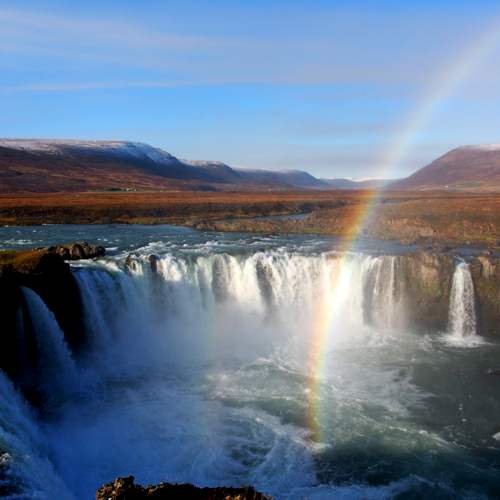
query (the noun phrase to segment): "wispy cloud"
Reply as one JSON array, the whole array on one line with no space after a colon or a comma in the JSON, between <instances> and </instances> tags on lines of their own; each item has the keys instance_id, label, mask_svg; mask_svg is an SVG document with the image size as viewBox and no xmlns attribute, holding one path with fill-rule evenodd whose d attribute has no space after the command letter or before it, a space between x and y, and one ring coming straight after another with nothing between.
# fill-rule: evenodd
<instances>
[{"instance_id":1,"label":"wispy cloud","mask_svg":"<svg viewBox=\"0 0 500 500\"><path fill-rule=\"evenodd\" d=\"M174 88L184 86L197 86L198 82L180 81L103 81L101 82L60 83L38 83L0 86L0 92L6 93L25 92L73 92L97 90L130 89Z\"/></svg>"},{"instance_id":2,"label":"wispy cloud","mask_svg":"<svg viewBox=\"0 0 500 500\"><path fill-rule=\"evenodd\" d=\"M59 49L64 55L72 47L76 46L101 47L105 44L109 44L107 48L140 48L179 51L198 49L202 47L211 47L224 46L228 41L211 37L207 37L191 35L184 35L166 32L158 32L136 23L115 21L105 21L98 19L76 19L68 16L37 13L30 11L7 9L0 9L0 21L2 25L0 35L2 42L15 41L21 51L36 44L40 50L48 49L53 50L53 43L65 41L67 45L59 45Z\"/></svg>"},{"instance_id":3,"label":"wispy cloud","mask_svg":"<svg viewBox=\"0 0 500 500\"><path fill-rule=\"evenodd\" d=\"M300 19L286 19L294 36L282 32L276 24L268 23L254 35L245 29L219 32L182 28L174 22L166 23L160 28L149 25L142 20L121 19L107 20L81 16L75 17L65 13L42 13L26 10L0 8L0 64L16 64L24 71L36 58L39 63L55 61L59 64L60 81L31 82L27 79L11 84L9 89L22 91L85 90L93 88L156 87L175 85L224 83L235 84L324 84L361 82L368 85L380 84L423 86L438 70L439 64L453 57L466 42L457 37L452 24L445 30L440 23L416 16L401 27L390 19L378 18L374 14L365 18L352 19L352 13L338 12L318 12L314 18L309 14L301 27ZM148 74L138 83L137 76L128 82L118 73L115 81L102 75L113 68L119 72L140 68ZM415 32L421 29L440 39L432 44L423 36L413 37L405 36L405 28L412 27ZM79 76L78 84L66 76L65 70ZM497 71L483 73L483 78L498 78ZM80 75L85 71L92 77L84 80ZM249 19L249 24L260 19Z\"/></svg>"},{"instance_id":4,"label":"wispy cloud","mask_svg":"<svg viewBox=\"0 0 500 500\"><path fill-rule=\"evenodd\" d=\"M300 2L245 2L154 2L155 9L145 9L141 2L127 2L127 9L121 9L118 0L100 3L95 0L84 3L43 2L44 11L35 0L21 0L25 8L0 7L0 125L6 135L70 135L86 137L121 136L153 142L185 157L218 158L237 165L306 168L321 175L370 175L396 141L412 110L417 110L446 68L461 56L498 14L493 4L472 5L445 3L436 7L389 2L377 8L370 2L319 2L313 6ZM499 121L495 108L500 77L496 64L500 54L498 49L485 59L445 105L439 107L440 123L431 123L428 130L411 140L416 144L411 156L400 161L400 171L417 168L459 142L491 142ZM431 141L442 141L444 147L424 147ZM148 89L169 89L179 87L178 91L153 92Z\"/></svg>"}]
</instances>

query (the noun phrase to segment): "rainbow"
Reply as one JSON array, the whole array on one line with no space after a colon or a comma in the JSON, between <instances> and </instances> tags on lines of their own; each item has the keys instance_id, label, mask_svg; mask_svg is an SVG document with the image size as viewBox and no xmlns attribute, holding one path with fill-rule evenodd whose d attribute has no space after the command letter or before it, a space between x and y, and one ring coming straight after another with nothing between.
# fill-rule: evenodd
<instances>
[{"instance_id":1,"label":"rainbow","mask_svg":"<svg viewBox=\"0 0 500 500\"><path fill-rule=\"evenodd\" d=\"M394 169L408 153L418 134L437 111L442 103L478 68L500 43L500 25L497 20L490 29L441 72L423 97L417 100L418 104L406 118L405 125L383 157L378 172L380 178L390 178ZM326 367L326 357L331 338L334 334L334 320L339 317L342 293L345 289L346 274L345 269L345 257L340 257L338 269L333 276L325 294L316 308L315 315L316 319L311 331L311 346L308 367L309 386L307 390L308 404L308 418L313 440L320 442L325 424L324 419L328 409L323 407L321 393ZM380 190L372 190L352 215L351 227L347 236L341 241L340 250L343 254L351 250L356 240L370 221L370 217L380 197Z\"/></svg>"}]
</instances>

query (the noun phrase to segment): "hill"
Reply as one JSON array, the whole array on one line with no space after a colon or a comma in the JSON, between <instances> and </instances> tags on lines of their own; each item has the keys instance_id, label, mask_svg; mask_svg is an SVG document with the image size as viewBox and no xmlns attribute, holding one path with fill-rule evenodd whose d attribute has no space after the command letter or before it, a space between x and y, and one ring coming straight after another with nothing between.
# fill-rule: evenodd
<instances>
[{"instance_id":1,"label":"hill","mask_svg":"<svg viewBox=\"0 0 500 500\"><path fill-rule=\"evenodd\" d=\"M452 150L421 169L409 177L395 182L390 185L390 189L413 190L439 190L462 191L500 191L500 144L496 145L464 146Z\"/></svg>"},{"instance_id":2,"label":"hill","mask_svg":"<svg viewBox=\"0 0 500 500\"><path fill-rule=\"evenodd\" d=\"M143 143L126 141L103 141L0 139L0 193L41 192L168 190L212 191L229 190L351 189L370 189L386 185L388 181L377 180L355 181L347 179L319 179L303 170L277 170L237 168L218 161L196 161L180 159L163 150Z\"/></svg>"},{"instance_id":3,"label":"hill","mask_svg":"<svg viewBox=\"0 0 500 500\"><path fill-rule=\"evenodd\" d=\"M88 141L0 139L0 192L6 193L25 192L48 192L106 190L141 190L145 189L166 190L193 190L262 189L325 188L326 184L306 172L297 170L281 171L240 169L218 162L181 160L162 150L143 143L120 141Z\"/></svg>"}]
</instances>

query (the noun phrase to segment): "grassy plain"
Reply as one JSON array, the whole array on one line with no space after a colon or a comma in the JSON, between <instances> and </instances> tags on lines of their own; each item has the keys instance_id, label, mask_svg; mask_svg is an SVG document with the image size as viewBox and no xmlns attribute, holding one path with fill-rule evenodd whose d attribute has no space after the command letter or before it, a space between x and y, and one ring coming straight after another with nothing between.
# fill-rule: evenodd
<instances>
[{"instance_id":1,"label":"grassy plain","mask_svg":"<svg viewBox=\"0 0 500 500\"><path fill-rule=\"evenodd\" d=\"M167 223L191 226L206 230L328 234L344 236L356 231L371 237L415 243L479 245L495 248L500 247L500 193L407 192L334 191L204 192L174 191L170 192L134 192L29 193L12 195L0 194L0 225L33 225L47 223L89 223L94 224L111 223L154 224ZM285 217L302 213L303 217Z\"/></svg>"}]
</instances>

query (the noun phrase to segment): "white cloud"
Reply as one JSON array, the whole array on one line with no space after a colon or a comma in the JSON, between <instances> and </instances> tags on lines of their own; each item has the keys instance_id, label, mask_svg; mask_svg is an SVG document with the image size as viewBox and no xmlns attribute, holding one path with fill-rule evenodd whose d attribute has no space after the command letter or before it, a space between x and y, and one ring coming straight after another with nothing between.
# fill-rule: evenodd
<instances>
[{"instance_id":1,"label":"white cloud","mask_svg":"<svg viewBox=\"0 0 500 500\"><path fill-rule=\"evenodd\" d=\"M437 75L443 63L457 56L481 28L475 25L470 28L457 25L451 15L447 20L447 26L443 27L441 18L434 20L414 14L397 20L390 16L386 18L349 12L309 12L302 31L300 16L285 19L291 26L284 28L276 19L252 30L242 26L242 34L234 29L217 32L212 29L188 29L185 24L166 22L161 28L152 26L143 20L120 19L116 16L112 21L63 13L36 13L32 11L0 8L0 63L15 55L18 66L24 69L35 57L40 61L57 59L62 81L40 86L41 91L65 85L64 71L86 68L93 78L81 82L82 91L102 79L96 77L113 67L121 71L141 69L150 74L143 80L206 84L215 83L312 84L353 83L392 85L400 84L424 87ZM497 81L500 77L495 69L484 67L480 78ZM28 82L19 80L19 90L35 88ZM125 84L123 77L117 76L118 85L138 86L134 81ZM102 78L104 89L111 85L110 78ZM416 34L422 29L423 35L415 35L404 31L411 27ZM249 17L248 25L264 19ZM462 36L457 37L457 27L461 28Z\"/></svg>"}]
</instances>

